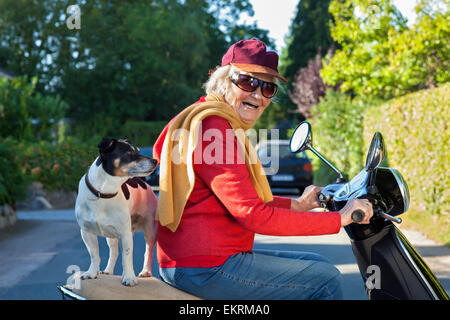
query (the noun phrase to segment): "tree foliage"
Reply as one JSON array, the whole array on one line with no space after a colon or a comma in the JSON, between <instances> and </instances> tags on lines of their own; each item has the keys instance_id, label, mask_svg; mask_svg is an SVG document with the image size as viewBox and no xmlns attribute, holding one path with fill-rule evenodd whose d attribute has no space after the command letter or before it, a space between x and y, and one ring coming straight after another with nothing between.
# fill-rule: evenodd
<instances>
[{"instance_id":1,"label":"tree foliage","mask_svg":"<svg viewBox=\"0 0 450 320\"><path fill-rule=\"evenodd\" d=\"M334 87L325 85L320 75L320 71L322 68L322 56L319 48L318 52L314 58L308 60L307 66L300 69L296 74L292 83L292 89L289 93L290 98L297 106L298 112L302 114L306 118L310 118L312 115L311 109L319 103L320 98L325 96L327 88L338 89L338 85ZM328 50L328 55L332 55L334 48L330 47Z\"/></svg>"},{"instance_id":2,"label":"tree foliage","mask_svg":"<svg viewBox=\"0 0 450 320\"><path fill-rule=\"evenodd\" d=\"M0 138L4 139L8 137L24 141L35 141L39 139L50 141L55 141L57 137L58 123L64 116L67 106L59 96L49 96L43 95L35 90L37 80L34 76L30 82L27 77L17 77L10 80L4 77L0 79Z\"/></svg>"},{"instance_id":3,"label":"tree foliage","mask_svg":"<svg viewBox=\"0 0 450 320\"><path fill-rule=\"evenodd\" d=\"M288 60L284 62L284 76L293 79L299 69L307 66L309 60L315 57L319 48L326 52L330 46L332 46L334 42L330 34L329 27L332 18L328 10L330 0L300 0L297 6L297 12L290 26L290 34L291 38L287 50L287 56Z\"/></svg>"},{"instance_id":4,"label":"tree foliage","mask_svg":"<svg viewBox=\"0 0 450 320\"><path fill-rule=\"evenodd\" d=\"M11 138L3 139L0 140L0 206L8 204L15 208L15 203L26 196L26 187L30 180L23 174L24 170L16 159L18 154L18 150L17 141Z\"/></svg>"},{"instance_id":5,"label":"tree foliage","mask_svg":"<svg viewBox=\"0 0 450 320\"><path fill-rule=\"evenodd\" d=\"M145 120L149 121L166 120L175 115L179 110L195 101L203 93L200 85L207 80L209 69L220 64L220 59L232 41L254 36L273 46L273 42L268 37L267 31L258 29L255 25L240 25L236 23L243 12L253 15L253 11L249 1L195 0L91 0L79 3L81 14L80 29L69 29L65 23L71 13L66 11L72 1L48 0L36 1L14 0L2 0L0 6L0 66L21 75L38 76L36 89L41 92L59 94L70 105L67 114L73 121L75 133L89 137L93 132L102 135L117 134L117 130L126 120Z\"/></svg>"},{"instance_id":6,"label":"tree foliage","mask_svg":"<svg viewBox=\"0 0 450 320\"><path fill-rule=\"evenodd\" d=\"M333 0L330 5L330 11L334 18L334 22L331 27L331 34L334 40L340 44L342 48L337 50L333 57L327 59L321 75L326 83L333 85L340 83L342 90L352 92L358 95L370 95L386 99L390 98L448 81L450 79L449 68L450 49L448 42L450 35L450 14L448 8L444 1L422 0L417 8L417 22L412 28L408 28L406 20L390 0ZM431 4L440 2L441 6Z\"/></svg>"},{"instance_id":7,"label":"tree foliage","mask_svg":"<svg viewBox=\"0 0 450 320\"><path fill-rule=\"evenodd\" d=\"M333 160L333 164L346 175L350 178L356 175L361 169L363 154L362 148L363 146L362 127L363 121L363 110L368 104L359 99L353 99L348 95L342 92L328 89L324 98L320 100L319 104L313 108L314 118L312 121L313 131L318 133L314 135L314 143L320 152L324 154L328 158ZM333 182L337 178L336 173L325 165L315 156L313 166L319 169L314 172L314 182L321 185Z\"/></svg>"},{"instance_id":8,"label":"tree foliage","mask_svg":"<svg viewBox=\"0 0 450 320\"><path fill-rule=\"evenodd\" d=\"M285 114L296 114L300 121L310 115L309 110L314 103L311 104L311 94L317 98L317 92L313 93L310 90L325 92L320 83L322 80L315 75L317 65L315 61L317 54L321 55L326 52L330 47L334 46L334 42L330 35L329 26L332 17L328 10L330 0L302 0L298 2L296 15L292 21L289 30L289 35L286 39L286 46L282 51L280 58L280 71L288 80L284 90L280 92L278 103Z\"/></svg>"}]
</instances>

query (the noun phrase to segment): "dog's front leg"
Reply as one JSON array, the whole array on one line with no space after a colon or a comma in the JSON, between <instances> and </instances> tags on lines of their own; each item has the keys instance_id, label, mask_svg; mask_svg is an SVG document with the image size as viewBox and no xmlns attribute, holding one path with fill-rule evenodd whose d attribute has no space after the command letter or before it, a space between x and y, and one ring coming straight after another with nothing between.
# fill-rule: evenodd
<instances>
[{"instance_id":1,"label":"dog's front leg","mask_svg":"<svg viewBox=\"0 0 450 320\"><path fill-rule=\"evenodd\" d=\"M114 269L115 265L118 255L118 239L116 238L106 238L107 243L109 248L109 257L108 262L106 267L102 273L105 274L114 274Z\"/></svg>"},{"instance_id":2,"label":"dog's front leg","mask_svg":"<svg viewBox=\"0 0 450 320\"><path fill-rule=\"evenodd\" d=\"M150 244L146 243L146 248L144 256L144 262L142 270L139 274L138 276L141 277L152 277L151 268L152 252L149 247L149 245Z\"/></svg>"},{"instance_id":3,"label":"dog's front leg","mask_svg":"<svg viewBox=\"0 0 450 320\"><path fill-rule=\"evenodd\" d=\"M133 286L137 284L137 280L135 276L133 264L133 242L132 233L130 232L122 236L121 240L122 250L122 263L123 269L122 280L122 284L128 286Z\"/></svg>"},{"instance_id":4,"label":"dog's front leg","mask_svg":"<svg viewBox=\"0 0 450 320\"><path fill-rule=\"evenodd\" d=\"M98 240L97 236L87 231L81 230L81 235L84 242L89 253L91 261L89 269L80 276L82 280L92 278L93 279L97 278L97 275L99 271L100 260L98 244Z\"/></svg>"},{"instance_id":5,"label":"dog's front leg","mask_svg":"<svg viewBox=\"0 0 450 320\"><path fill-rule=\"evenodd\" d=\"M154 224L150 226L146 226L144 230L144 235L146 243L146 248L144 256L144 262L142 270L139 274L139 277L152 277L151 266L153 255L153 249L156 241L157 233L157 226L158 225Z\"/></svg>"}]
</instances>

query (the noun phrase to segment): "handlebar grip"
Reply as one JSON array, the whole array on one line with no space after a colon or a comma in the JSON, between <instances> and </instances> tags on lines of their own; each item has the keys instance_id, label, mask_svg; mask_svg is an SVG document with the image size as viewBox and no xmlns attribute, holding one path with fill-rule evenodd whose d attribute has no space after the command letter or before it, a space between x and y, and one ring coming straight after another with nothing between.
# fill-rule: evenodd
<instances>
[{"instance_id":1,"label":"handlebar grip","mask_svg":"<svg viewBox=\"0 0 450 320\"><path fill-rule=\"evenodd\" d=\"M364 218L364 212L362 210L358 209L358 210L353 211L351 215L352 220L357 223L361 222Z\"/></svg>"}]
</instances>

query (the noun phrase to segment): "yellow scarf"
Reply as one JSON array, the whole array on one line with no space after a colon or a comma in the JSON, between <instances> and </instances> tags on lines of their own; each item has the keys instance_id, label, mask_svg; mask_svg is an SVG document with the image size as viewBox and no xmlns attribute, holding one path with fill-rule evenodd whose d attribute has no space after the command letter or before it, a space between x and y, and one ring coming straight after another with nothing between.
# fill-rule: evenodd
<instances>
[{"instance_id":1,"label":"yellow scarf","mask_svg":"<svg viewBox=\"0 0 450 320\"><path fill-rule=\"evenodd\" d=\"M195 177L193 169L193 153L198 141L199 126L204 118L215 115L226 119L230 124L241 147L245 152L245 162L250 174L250 177L258 195L265 202L271 202L273 198L269 185L262 166L253 147L245 135L244 130L248 130L253 124L248 125L242 122L230 105L224 102L223 98L217 95L208 95L205 102L193 104L178 114L174 121L169 128L163 144L160 160L160 186L158 206L156 214L156 218L162 226L167 226L173 233L177 228L180 222L185 205L194 187ZM177 129L183 129L178 131L179 135L177 137Z\"/></svg>"}]
</instances>

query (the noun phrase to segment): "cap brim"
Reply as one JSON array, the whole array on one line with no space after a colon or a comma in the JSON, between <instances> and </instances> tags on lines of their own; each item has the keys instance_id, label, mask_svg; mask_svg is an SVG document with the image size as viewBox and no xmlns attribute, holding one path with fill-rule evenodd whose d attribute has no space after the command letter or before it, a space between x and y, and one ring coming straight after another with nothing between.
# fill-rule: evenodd
<instances>
[{"instance_id":1,"label":"cap brim","mask_svg":"<svg viewBox=\"0 0 450 320\"><path fill-rule=\"evenodd\" d=\"M276 70L263 66L252 64L236 63L232 63L230 64L246 72L262 73L267 74L268 74L277 78L278 78L284 82L287 82L287 79L280 75Z\"/></svg>"}]
</instances>

